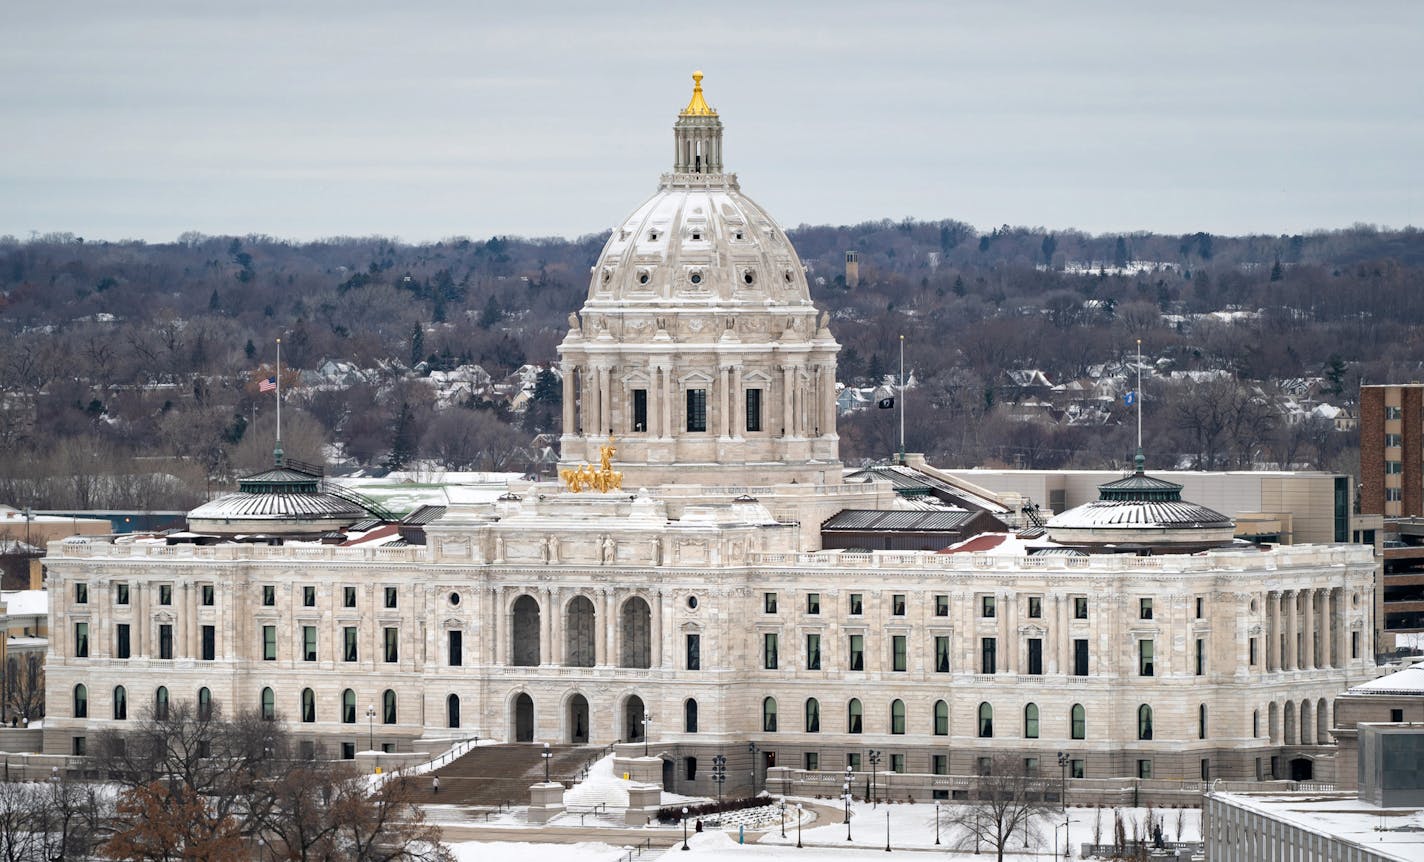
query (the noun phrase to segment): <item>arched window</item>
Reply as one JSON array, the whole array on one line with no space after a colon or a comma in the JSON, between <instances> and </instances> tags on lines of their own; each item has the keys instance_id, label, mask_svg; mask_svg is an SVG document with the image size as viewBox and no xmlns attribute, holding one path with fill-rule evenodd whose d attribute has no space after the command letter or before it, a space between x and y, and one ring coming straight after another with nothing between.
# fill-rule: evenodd
<instances>
[{"instance_id":1,"label":"arched window","mask_svg":"<svg viewBox=\"0 0 1424 862\"><path fill-rule=\"evenodd\" d=\"M1252 737L1260 737L1260 713L1259 709L1254 709L1252 715Z\"/></svg>"},{"instance_id":2,"label":"arched window","mask_svg":"<svg viewBox=\"0 0 1424 862\"><path fill-rule=\"evenodd\" d=\"M621 655L620 666L628 668L651 668L651 613L647 601L640 597L634 596L623 604L621 614Z\"/></svg>"},{"instance_id":3,"label":"arched window","mask_svg":"<svg viewBox=\"0 0 1424 862\"><path fill-rule=\"evenodd\" d=\"M269 721L275 720L275 695L273 689L269 687L264 687L261 692L261 719Z\"/></svg>"},{"instance_id":4,"label":"arched window","mask_svg":"<svg viewBox=\"0 0 1424 862\"><path fill-rule=\"evenodd\" d=\"M591 600L585 596L576 596L566 605L565 618L565 665L577 667L594 667L596 654L595 643L597 638L595 609Z\"/></svg>"},{"instance_id":5,"label":"arched window","mask_svg":"<svg viewBox=\"0 0 1424 862\"><path fill-rule=\"evenodd\" d=\"M538 601L528 595L520 595L513 604L510 634L511 640L511 657L510 664L517 666L537 666L541 663L540 648L540 607Z\"/></svg>"},{"instance_id":6,"label":"arched window","mask_svg":"<svg viewBox=\"0 0 1424 862\"><path fill-rule=\"evenodd\" d=\"M993 708L989 703L984 702L979 705L978 714L978 738L993 738Z\"/></svg>"},{"instance_id":7,"label":"arched window","mask_svg":"<svg viewBox=\"0 0 1424 862\"><path fill-rule=\"evenodd\" d=\"M1151 740L1153 736L1152 710L1149 705L1141 704L1138 710L1138 740Z\"/></svg>"},{"instance_id":8,"label":"arched window","mask_svg":"<svg viewBox=\"0 0 1424 862\"><path fill-rule=\"evenodd\" d=\"M154 718L159 721L167 721L169 713L169 693L166 687L161 686L155 691L154 712Z\"/></svg>"},{"instance_id":9,"label":"arched window","mask_svg":"<svg viewBox=\"0 0 1424 862\"><path fill-rule=\"evenodd\" d=\"M808 698L805 703L805 731L809 733L816 733L820 731L820 710L819 701L815 698Z\"/></svg>"},{"instance_id":10,"label":"arched window","mask_svg":"<svg viewBox=\"0 0 1424 862\"><path fill-rule=\"evenodd\" d=\"M83 684L78 684L74 687L73 694L73 717L78 718L87 718L88 712L88 704L87 687Z\"/></svg>"},{"instance_id":11,"label":"arched window","mask_svg":"<svg viewBox=\"0 0 1424 862\"><path fill-rule=\"evenodd\" d=\"M777 729L777 703L774 697L766 697L763 701L763 732L775 732Z\"/></svg>"},{"instance_id":12,"label":"arched window","mask_svg":"<svg viewBox=\"0 0 1424 862\"><path fill-rule=\"evenodd\" d=\"M698 702L694 699L687 699L684 704L684 732L689 733L698 733Z\"/></svg>"},{"instance_id":13,"label":"arched window","mask_svg":"<svg viewBox=\"0 0 1424 862\"><path fill-rule=\"evenodd\" d=\"M354 724L356 721L356 698L353 690L348 688L343 691L342 696L342 715L341 722L347 724Z\"/></svg>"},{"instance_id":14,"label":"arched window","mask_svg":"<svg viewBox=\"0 0 1424 862\"><path fill-rule=\"evenodd\" d=\"M949 729L949 710L947 702L943 700L937 700L934 705L934 735L941 736L947 736Z\"/></svg>"},{"instance_id":15,"label":"arched window","mask_svg":"<svg viewBox=\"0 0 1424 862\"><path fill-rule=\"evenodd\" d=\"M114 688L113 693L113 718L116 720L125 720L127 717L127 704L126 691L125 687L121 685Z\"/></svg>"},{"instance_id":16,"label":"arched window","mask_svg":"<svg viewBox=\"0 0 1424 862\"><path fill-rule=\"evenodd\" d=\"M1077 740L1086 739L1086 729L1085 708L1080 704L1074 704L1071 709L1071 738Z\"/></svg>"},{"instance_id":17,"label":"arched window","mask_svg":"<svg viewBox=\"0 0 1424 862\"><path fill-rule=\"evenodd\" d=\"M896 735L901 735L905 734L906 718L905 704L901 699L896 699L892 701L890 709L890 733Z\"/></svg>"},{"instance_id":18,"label":"arched window","mask_svg":"<svg viewBox=\"0 0 1424 862\"><path fill-rule=\"evenodd\" d=\"M312 723L316 721L316 716L315 695L313 689L309 688L304 688L301 693L301 721L304 723Z\"/></svg>"},{"instance_id":19,"label":"arched window","mask_svg":"<svg viewBox=\"0 0 1424 862\"><path fill-rule=\"evenodd\" d=\"M198 690L197 701L197 713L199 721L206 721L212 719L212 702L210 690L206 687L202 687Z\"/></svg>"},{"instance_id":20,"label":"arched window","mask_svg":"<svg viewBox=\"0 0 1424 862\"><path fill-rule=\"evenodd\" d=\"M460 700L457 694L452 693L447 696L447 727L452 728L460 728Z\"/></svg>"},{"instance_id":21,"label":"arched window","mask_svg":"<svg viewBox=\"0 0 1424 862\"><path fill-rule=\"evenodd\" d=\"M1204 703L1199 706L1199 739L1206 739L1208 735L1208 716L1207 707Z\"/></svg>"},{"instance_id":22,"label":"arched window","mask_svg":"<svg viewBox=\"0 0 1424 862\"><path fill-rule=\"evenodd\" d=\"M393 690L387 689L382 693L382 718L383 724L393 725L397 723L397 703L396 694Z\"/></svg>"},{"instance_id":23,"label":"arched window","mask_svg":"<svg viewBox=\"0 0 1424 862\"><path fill-rule=\"evenodd\" d=\"M860 734L862 731L862 705L860 699L852 698L849 702L847 708L847 732L853 734Z\"/></svg>"},{"instance_id":24,"label":"arched window","mask_svg":"<svg viewBox=\"0 0 1424 862\"><path fill-rule=\"evenodd\" d=\"M1028 703L1024 709L1024 737L1028 739L1035 739L1039 738L1039 708L1033 703Z\"/></svg>"}]
</instances>

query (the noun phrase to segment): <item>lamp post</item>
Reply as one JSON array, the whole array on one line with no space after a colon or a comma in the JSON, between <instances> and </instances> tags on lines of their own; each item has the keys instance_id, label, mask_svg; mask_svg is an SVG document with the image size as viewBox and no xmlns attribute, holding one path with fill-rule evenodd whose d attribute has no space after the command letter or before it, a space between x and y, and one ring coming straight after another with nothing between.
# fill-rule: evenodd
<instances>
[{"instance_id":1,"label":"lamp post","mask_svg":"<svg viewBox=\"0 0 1424 862\"><path fill-rule=\"evenodd\" d=\"M1066 769L1070 759L1067 753L1060 751L1057 755L1061 775L1060 782L1060 800L1062 809L1066 812Z\"/></svg>"},{"instance_id":2,"label":"lamp post","mask_svg":"<svg viewBox=\"0 0 1424 862\"><path fill-rule=\"evenodd\" d=\"M939 814L940 808L938 801L935 804L935 845L941 845L940 836Z\"/></svg>"},{"instance_id":3,"label":"lamp post","mask_svg":"<svg viewBox=\"0 0 1424 862\"><path fill-rule=\"evenodd\" d=\"M798 841L796 845L798 849L803 848L802 839L802 815L803 807L801 803L796 803L796 812L798 820L797 825L797 829Z\"/></svg>"},{"instance_id":4,"label":"lamp post","mask_svg":"<svg viewBox=\"0 0 1424 862\"><path fill-rule=\"evenodd\" d=\"M543 745L542 756L544 763L544 770L545 774L544 779L545 784L550 783L550 765L552 754L549 743L545 742Z\"/></svg>"},{"instance_id":5,"label":"lamp post","mask_svg":"<svg viewBox=\"0 0 1424 862\"><path fill-rule=\"evenodd\" d=\"M887 839L885 849L886 852L891 852L890 835L891 824L890 821L890 811L887 810L886 815L886 833Z\"/></svg>"},{"instance_id":6,"label":"lamp post","mask_svg":"<svg viewBox=\"0 0 1424 862\"><path fill-rule=\"evenodd\" d=\"M851 786L853 779L853 774L852 767L848 764L846 768L843 790L843 796L845 797L846 805L845 823L849 824L849 805L851 793Z\"/></svg>"},{"instance_id":7,"label":"lamp post","mask_svg":"<svg viewBox=\"0 0 1424 862\"><path fill-rule=\"evenodd\" d=\"M757 756L760 750L755 742L749 742L748 747L751 760L751 770L752 792L754 796L757 791Z\"/></svg>"},{"instance_id":8,"label":"lamp post","mask_svg":"<svg viewBox=\"0 0 1424 862\"><path fill-rule=\"evenodd\" d=\"M881 752L871 748L868 753L868 758L872 768L872 774L870 784L870 793L873 810L876 806L877 799L876 788L876 770L881 758Z\"/></svg>"},{"instance_id":9,"label":"lamp post","mask_svg":"<svg viewBox=\"0 0 1424 862\"><path fill-rule=\"evenodd\" d=\"M719 809L722 799L723 784L726 782L726 760L725 756L721 754L717 754L713 758L712 780L717 784L718 790L718 799Z\"/></svg>"},{"instance_id":10,"label":"lamp post","mask_svg":"<svg viewBox=\"0 0 1424 862\"><path fill-rule=\"evenodd\" d=\"M645 710L642 721L644 744L644 756L647 757L649 753L648 750L648 728L652 721L650 713Z\"/></svg>"},{"instance_id":11,"label":"lamp post","mask_svg":"<svg viewBox=\"0 0 1424 862\"><path fill-rule=\"evenodd\" d=\"M368 719L368 750L374 750L374 733L373 729L374 723L374 718L376 711L373 705L368 705L366 712Z\"/></svg>"},{"instance_id":12,"label":"lamp post","mask_svg":"<svg viewBox=\"0 0 1424 862\"><path fill-rule=\"evenodd\" d=\"M682 807L681 812L682 817L683 839L681 850L685 851L689 850L686 819L688 814L688 807Z\"/></svg>"},{"instance_id":13,"label":"lamp post","mask_svg":"<svg viewBox=\"0 0 1424 862\"><path fill-rule=\"evenodd\" d=\"M781 837L786 838L785 827L786 805L784 796L780 803L781 825Z\"/></svg>"}]
</instances>

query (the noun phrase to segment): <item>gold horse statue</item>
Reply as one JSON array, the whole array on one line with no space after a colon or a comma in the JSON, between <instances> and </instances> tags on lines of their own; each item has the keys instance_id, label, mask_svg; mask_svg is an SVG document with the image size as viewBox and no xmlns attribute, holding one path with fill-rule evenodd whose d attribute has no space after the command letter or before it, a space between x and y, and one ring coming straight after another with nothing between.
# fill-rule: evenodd
<instances>
[{"instance_id":1,"label":"gold horse statue","mask_svg":"<svg viewBox=\"0 0 1424 862\"><path fill-rule=\"evenodd\" d=\"M596 470L592 465L585 463L576 468L567 468L559 470L559 476L571 492L577 493L587 490L596 490L602 492L622 489L622 472L612 469L612 459L617 450L614 444L614 438L610 436L608 443L600 447L600 465Z\"/></svg>"}]
</instances>

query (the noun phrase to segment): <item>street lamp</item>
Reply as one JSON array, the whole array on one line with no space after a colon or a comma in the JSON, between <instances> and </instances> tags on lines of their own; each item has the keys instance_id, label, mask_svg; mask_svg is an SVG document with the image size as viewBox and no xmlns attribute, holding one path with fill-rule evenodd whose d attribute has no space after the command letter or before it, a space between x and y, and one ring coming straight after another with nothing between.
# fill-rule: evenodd
<instances>
[{"instance_id":1,"label":"street lamp","mask_svg":"<svg viewBox=\"0 0 1424 862\"><path fill-rule=\"evenodd\" d=\"M1060 782L1060 800L1062 809L1066 812L1066 769L1069 763L1070 759L1067 753L1060 751L1057 755L1061 775Z\"/></svg>"},{"instance_id":2,"label":"street lamp","mask_svg":"<svg viewBox=\"0 0 1424 862\"><path fill-rule=\"evenodd\" d=\"M681 850L686 851L690 849L688 845L687 826L686 821L689 810L686 806L681 809L683 834L683 843Z\"/></svg>"},{"instance_id":3,"label":"street lamp","mask_svg":"<svg viewBox=\"0 0 1424 862\"><path fill-rule=\"evenodd\" d=\"M941 845L940 836L940 830L939 817L940 807L938 801L935 804L935 845Z\"/></svg>"},{"instance_id":4,"label":"street lamp","mask_svg":"<svg viewBox=\"0 0 1424 862\"><path fill-rule=\"evenodd\" d=\"M781 837L786 838L785 827L786 805L784 796L780 803L781 825Z\"/></svg>"},{"instance_id":5,"label":"street lamp","mask_svg":"<svg viewBox=\"0 0 1424 862\"><path fill-rule=\"evenodd\" d=\"M891 824L890 821L890 811L887 809L886 816L886 830L887 840L885 850L887 852L891 852L890 835Z\"/></svg>"},{"instance_id":6,"label":"street lamp","mask_svg":"<svg viewBox=\"0 0 1424 862\"><path fill-rule=\"evenodd\" d=\"M851 793L851 787L849 777L851 768L847 767L847 781L843 785L843 797L845 808L845 824L847 827L847 842L851 841L850 811Z\"/></svg>"},{"instance_id":7,"label":"street lamp","mask_svg":"<svg viewBox=\"0 0 1424 862\"><path fill-rule=\"evenodd\" d=\"M647 757L649 753L648 750L648 728L652 721L650 713L646 709L643 715L642 722L644 743L645 745L644 756Z\"/></svg>"},{"instance_id":8,"label":"street lamp","mask_svg":"<svg viewBox=\"0 0 1424 862\"><path fill-rule=\"evenodd\" d=\"M760 750L755 742L749 742L748 746L751 762L752 793L756 794L757 778L757 755Z\"/></svg>"},{"instance_id":9,"label":"street lamp","mask_svg":"<svg viewBox=\"0 0 1424 862\"><path fill-rule=\"evenodd\" d=\"M550 783L550 763L552 754L549 743L545 742L543 745L542 757L544 762L545 784Z\"/></svg>"},{"instance_id":10,"label":"street lamp","mask_svg":"<svg viewBox=\"0 0 1424 862\"><path fill-rule=\"evenodd\" d=\"M719 810L722 799L723 784L726 782L726 758L722 754L718 754L713 757L712 779L717 784L718 790L718 798Z\"/></svg>"},{"instance_id":11,"label":"street lamp","mask_svg":"<svg viewBox=\"0 0 1424 862\"><path fill-rule=\"evenodd\" d=\"M368 750L374 750L374 732L373 727L376 711L373 705L369 705L365 713L368 718Z\"/></svg>"},{"instance_id":12,"label":"street lamp","mask_svg":"<svg viewBox=\"0 0 1424 862\"><path fill-rule=\"evenodd\" d=\"M876 769L881 757L881 752L874 749L869 749L868 758L872 768L872 773L870 785L870 793L873 810L876 806Z\"/></svg>"},{"instance_id":13,"label":"street lamp","mask_svg":"<svg viewBox=\"0 0 1424 862\"><path fill-rule=\"evenodd\" d=\"M796 812L798 820L797 827L798 841L796 845L798 849L803 848L802 839L802 815L803 807L801 803L796 803Z\"/></svg>"}]
</instances>

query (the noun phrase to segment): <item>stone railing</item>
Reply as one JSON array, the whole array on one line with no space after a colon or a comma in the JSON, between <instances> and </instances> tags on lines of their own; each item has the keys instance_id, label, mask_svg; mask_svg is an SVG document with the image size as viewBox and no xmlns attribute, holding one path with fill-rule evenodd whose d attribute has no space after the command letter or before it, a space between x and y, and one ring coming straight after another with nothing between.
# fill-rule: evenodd
<instances>
[{"instance_id":1,"label":"stone railing","mask_svg":"<svg viewBox=\"0 0 1424 862\"><path fill-rule=\"evenodd\" d=\"M201 546L189 544L169 545L143 544L111 544L107 542L67 543L51 543L50 558L118 558L234 560L362 561L417 562L428 558L428 549L422 546L386 547L342 547L331 545L291 545L273 546L258 544L224 544Z\"/></svg>"},{"instance_id":2,"label":"stone railing","mask_svg":"<svg viewBox=\"0 0 1424 862\"><path fill-rule=\"evenodd\" d=\"M955 570L1001 571L1007 573L1019 573L1031 570L1101 572L1147 571L1165 574L1232 571L1260 571L1311 566L1336 567L1351 563L1373 564L1367 546L1282 546L1267 553L1255 552L1164 555L1143 557L1121 554L1077 557L1059 556L1016 556L981 554L941 554L924 552L816 553L748 553L749 565L814 567L822 569ZM1358 553L1354 547L1365 548Z\"/></svg>"}]
</instances>

